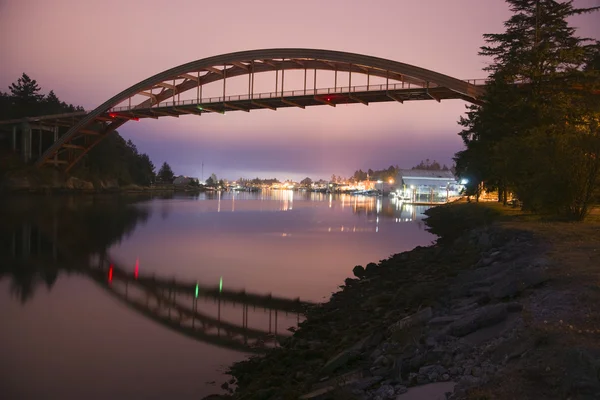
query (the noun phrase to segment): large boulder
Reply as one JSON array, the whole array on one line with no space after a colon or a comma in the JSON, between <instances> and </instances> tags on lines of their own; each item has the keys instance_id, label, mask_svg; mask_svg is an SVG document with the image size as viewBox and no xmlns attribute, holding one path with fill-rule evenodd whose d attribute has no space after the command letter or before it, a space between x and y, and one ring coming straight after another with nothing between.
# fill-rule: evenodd
<instances>
[{"instance_id":1,"label":"large boulder","mask_svg":"<svg viewBox=\"0 0 600 400\"><path fill-rule=\"evenodd\" d=\"M92 183L72 176L73 177L69 177L65 183L65 188L74 190L93 191L94 187Z\"/></svg>"},{"instance_id":2,"label":"large boulder","mask_svg":"<svg viewBox=\"0 0 600 400\"><path fill-rule=\"evenodd\" d=\"M469 314L464 316L448 325L445 331L448 334L459 337L465 336L481 328L496 324L506 319L508 312L506 304L501 303L488 306L482 307Z\"/></svg>"},{"instance_id":3,"label":"large boulder","mask_svg":"<svg viewBox=\"0 0 600 400\"><path fill-rule=\"evenodd\" d=\"M392 325L388 329L390 333L392 333L404 330L420 324L424 324L428 322L432 317L432 311L431 307L427 307L411 315L404 318Z\"/></svg>"}]
</instances>

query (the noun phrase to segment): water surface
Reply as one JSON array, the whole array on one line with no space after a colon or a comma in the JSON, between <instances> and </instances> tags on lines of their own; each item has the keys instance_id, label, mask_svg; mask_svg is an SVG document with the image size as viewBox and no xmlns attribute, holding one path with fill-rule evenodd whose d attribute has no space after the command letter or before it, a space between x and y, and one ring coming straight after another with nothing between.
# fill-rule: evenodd
<instances>
[{"instance_id":1,"label":"water surface","mask_svg":"<svg viewBox=\"0 0 600 400\"><path fill-rule=\"evenodd\" d=\"M421 208L402 205L386 198L273 191L258 193L208 193L197 196L155 198L101 197L50 197L5 199L2 203L0 237L0 349L0 391L10 399L49 398L126 398L155 399L163 398L194 399L221 391L219 387L228 377L223 373L231 363L272 345L303 317L297 312L298 304L326 301L358 263L363 265L432 241L434 236L424 231Z\"/></svg>"}]
</instances>

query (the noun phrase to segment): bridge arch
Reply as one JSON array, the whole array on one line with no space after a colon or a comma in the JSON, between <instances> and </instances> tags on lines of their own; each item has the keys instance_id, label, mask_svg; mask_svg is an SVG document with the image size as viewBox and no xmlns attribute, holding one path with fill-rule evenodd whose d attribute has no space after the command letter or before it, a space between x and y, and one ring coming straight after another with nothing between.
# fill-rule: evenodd
<instances>
[{"instance_id":1,"label":"bridge arch","mask_svg":"<svg viewBox=\"0 0 600 400\"><path fill-rule=\"evenodd\" d=\"M280 48L236 52L206 58L179 65L143 80L114 96L76 121L63 136L44 152L36 162L37 167L46 164L63 165L67 171L108 134L132 119L195 114L241 110L246 111L263 108L277 109L271 100L276 98L280 107L295 106L303 108L307 105L325 104L336 106L326 91L325 96L315 87L307 92L305 79L304 91L294 92L289 96L283 89L283 73L288 70L315 70L321 70L336 71L336 86L337 82L337 72L348 72L351 81L352 72L386 79L385 87L378 85L379 96L371 101L394 101L456 98L475 103L479 100L485 89L474 81L464 81L433 71L408 64L381 58L353 53L316 49L290 48ZM277 89L274 97L272 92L268 101L253 96L254 73L273 72L282 74L281 97ZM203 85L223 80L223 96L218 107L203 104L201 96L197 94L197 101L186 104L179 101L180 95L193 89L200 93ZM225 97L226 79L248 74L248 95ZM333 93L341 102L369 104L367 99L361 97L349 81L346 92L335 87ZM145 100L132 105L130 100L135 96L144 96ZM167 104L171 103L169 110L158 110L162 104ZM390 87L389 80L401 83L401 87L395 84ZM366 92L374 92L367 83ZM127 101L127 106L117 107Z\"/></svg>"}]
</instances>

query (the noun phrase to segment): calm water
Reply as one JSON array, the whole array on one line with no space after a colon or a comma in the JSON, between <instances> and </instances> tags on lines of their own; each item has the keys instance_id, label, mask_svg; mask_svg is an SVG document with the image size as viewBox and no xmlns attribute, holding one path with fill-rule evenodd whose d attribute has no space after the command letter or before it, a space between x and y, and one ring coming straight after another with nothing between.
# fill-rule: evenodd
<instances>
[{"instance_id":1,"label":"calm water","mask_svg":"<svg viewBox=\"0 0 600 400\"><path fill-rule=\"evenodd\" d=\"M204 194L194 197L139 199L117 197L73 198L67 197L6 199L1 202L0 231L0 397L4 399L76 398L195 399L218 391L228 365L272 345L303 317L297 313L299 302L324 302L352 272L353 268L432 241L434 237L423 230L422 208L399 206L393 199L274 191L259 193Z\"/></svg>"}]
</instances>

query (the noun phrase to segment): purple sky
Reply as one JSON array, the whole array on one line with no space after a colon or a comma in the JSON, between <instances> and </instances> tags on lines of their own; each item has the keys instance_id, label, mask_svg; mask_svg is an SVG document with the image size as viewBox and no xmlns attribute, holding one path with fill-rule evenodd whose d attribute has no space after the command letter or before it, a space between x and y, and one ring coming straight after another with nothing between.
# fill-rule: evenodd
<instances>
[{"instance_id":1,"label":"purple sky","mask_svg":"<svg viewBox=\"0 0 600 400\"><path fill-rule=\"evenodd\" d=\"M502 24L511 15L503 0L340 1L334 0L281 1L265 0L220 2L137 0L0 0L0 90L5 91L24 71L39 82L44 92L53 89L62 100L92 109L117 93L154 74L185 62L234 51L280 47L320 48L366 54L412 64L462 79L484 78L485 59L477 55L484 32L502 32ZM391 164L410 167L426 157L450 164L454 153L462 148L457 122L467 103L455 100L438 103L433 101L339 106L335 108L325 106L302 109L261 110L248 113L234 112L223 115L190 116L128 123L119 130L122 135L133 140L141 151L149 153L156 166L167 160L177 173L200 177L202 160L205 178L212 172L226 178L275 176L279 178L328 177L332 174L350 176L355 169L384 168ZM574 19L580 35L600 38L599 13ZM286 89L302 88L300 79L286 76ZM576 7L600 5L600 0L575 0Z\"/></svg>"}]
</instances>

